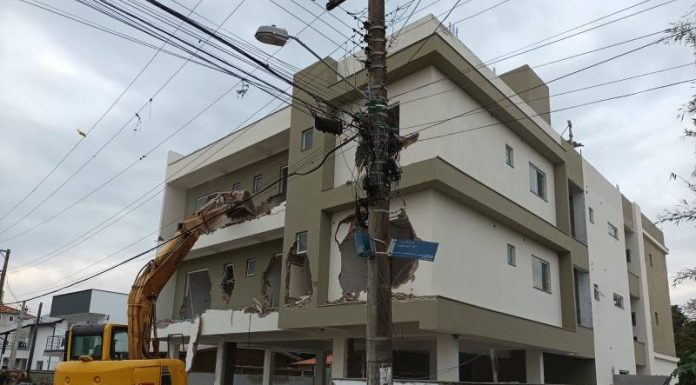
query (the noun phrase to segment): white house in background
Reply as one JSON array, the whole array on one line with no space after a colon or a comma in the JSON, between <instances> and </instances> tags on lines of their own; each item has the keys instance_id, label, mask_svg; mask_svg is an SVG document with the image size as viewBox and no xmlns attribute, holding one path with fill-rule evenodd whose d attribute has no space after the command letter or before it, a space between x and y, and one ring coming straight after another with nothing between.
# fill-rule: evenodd
<instances>
[{"instance_id":1,"label":"white house in background","mask_svg":"<svg viewBox=\"0 0 696 385\"><path fill-rule=\"evenodd\" d=\"M56 355L51 346L52 341L58 336L62 338L67 330L68 326L68 322L63 319L46 316L42 316L38 329L31 366L27 366L31 350L31 336L36 323L36 316L23 322L20 330L17 347L16 359L14 369L25 370L31 368L31 370L53 370L57 364L61 359L61 355ZM15 339L16 325L13 327L9 327L0 331L0 335L7 343L3 345L1 358L2 368L8 368L12 350Z\"/></svg>"},{"instance_id":2,"label":"white house in background","mask_svg":"<svg viewBox=\"0 0 696 385\"><path fill-rule=\"evenodd\" d=\"M89 289L70 293L53 296L49 315L42 316L40 322L34 350L34 355L30 366L28 366L29 353L31 349L31 333L36 321L36 317L29 316L23 321L18 340L15 365L15 369L24 370L54 370L56 365L62 360L65 347L65 332L74 325L113 323L123 324L127 323L127 294L95 289ZM3 368L8 368L15 332L17 327L15 318L13 323L0 328L0 342L2 346L0 357ZM0 314L16 314L8 311ZM15 317L19 317L18 310Z\"/></svg>"},{"instance_id":3,"label":"white house in background","mask_svg":"<svg viewBox=\"0 0 696 385\"><path fill-rule=\"evenodd\" d=\"M0 303L0 329L3 329L8 326L15 326L16 322L16 317L20 314L20 310Z\"/></svg>"}]
</instances>

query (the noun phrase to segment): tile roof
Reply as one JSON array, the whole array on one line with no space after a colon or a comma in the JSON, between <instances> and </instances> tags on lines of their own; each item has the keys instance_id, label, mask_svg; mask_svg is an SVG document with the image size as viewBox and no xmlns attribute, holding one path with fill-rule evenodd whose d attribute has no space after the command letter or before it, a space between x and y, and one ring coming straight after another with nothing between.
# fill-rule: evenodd
<instances>
[{"instance_id":1,"label":"tile roof","mask_svg":"<svg viewBox=\"0 0 696 385\"><path fill-rule=\"evenodd\" d=\"M20 313L19 309L18 309L8 306L1 304L0 305L0 313L7 314L18 314Z\"/></svg>"}]
</instances>

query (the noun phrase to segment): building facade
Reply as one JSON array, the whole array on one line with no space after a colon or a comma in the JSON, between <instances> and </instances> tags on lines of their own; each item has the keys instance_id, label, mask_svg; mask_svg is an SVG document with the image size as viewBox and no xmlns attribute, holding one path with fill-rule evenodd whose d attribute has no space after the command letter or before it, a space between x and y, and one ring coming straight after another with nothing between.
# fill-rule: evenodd
<instances>
[{"instance_id":1,"label":"building facade","mask_svg":"<svg viewBox=\"0 0 696 385\"><path fill-rule=\"evenodd\" d=\"M662 232L551 127L548 86L527 66L497 76L433 17L426 17L405 28L388 58L390 114L402 137L417 132L420 138L401 152L399 162L404 172L392 198L391 238L422 239L440 243L435 262L392 259L395 378L420 380L581 384L614 384L617 376L669 374L676 367L666 268L667 250ZM314 98L295 88L291 105L188 155L169 154L160 234L165 240L174 234L177 223L207 202L218 190L243 189L253 194L257 214L201 238L157 299L158 336L184 334L187 356L202 348L216 348L216 365L197 379L217 384L251 381L234 362L241 349L264 350L262 385L292 381L273 375L282 369L273 364L276 352L313 353L320 364L331 354L331 378L364 378L366 263L357 253L354 244L356 196L361 194L354 142L336 149L350 134L338 137L314 129L314 117L304 109ZM360 97L321 62L296 73L295 80L349 110L361 106ZM328 63L362 88L367 77L358 56ZM314 384L324 384L327 376L324 364L314 369Z\"/></svg>"}]
</instances>

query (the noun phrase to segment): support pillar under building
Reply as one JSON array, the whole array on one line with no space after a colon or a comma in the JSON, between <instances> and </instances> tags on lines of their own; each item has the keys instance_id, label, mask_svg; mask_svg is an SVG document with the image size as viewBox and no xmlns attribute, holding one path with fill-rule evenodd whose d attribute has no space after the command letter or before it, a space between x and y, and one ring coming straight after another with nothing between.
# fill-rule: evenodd
<instances>
[{"instance_id":1,"label":"support pillar under building","mask_svg":"<svg viewBox=\"0 0 696 385\"><path fill-rule=\"evenodd\" d=\"M326 385L326 362L327 356L326 352L323 351L316 354L315 359L315 363L313 381L313 385Z\"/></svg>"},{"instance_id":2,"label":"support pillar under building","mask_svg":"<svg viewBox=\"0 0 696 385\"><path fill-rule=\"evenodd\" d=\"M236 343L226 342L222 342L217 344L214 385L233 385L233 380L235 368Z\"/></svg>"},{"instance_id":3,"label":"support pillar under building","mask_svg":"<svg viewBox=\"0 0 696 385\"><path fill-rule=\"evenodd\" d=\"M347 378L347 364L348 346L348 342L347 338L343 337L334 337L332 343L333 343L333 347L332 351L333 359L331 375L332 378Z\"/></svg>"},{"instance_id":4,"label":"support pillar under building","mask_svg":"<svg viewBox=\"0 0 696 385\"><path fill-rule=\"evenodd\" d=\"M266 349L264 352L264 360L262 381L262 385L272 385L273 375L275 363L274 364L275 353L270 349Z\"/></svg>"},{"instance_id":5,"label":"support pillar under building","mask_svg":"<svg viewBox=\"0 0 696 385\"><path fill-rule=\"evenodd\" d=\"M448 334L436 336L436 345L435 349L436 355L436 381L459 382L459 340L453 336Z\"/></svg>"},{"instance_id":6,"label":"support pillar under building","mask_svg":"<svg viewBox=\"0 0 696 385\"><path fill-rule=\"evenodd\" d=\"M538 350L525 350L526 376L526 382L530 384L544 384L544 365L543 352Z\"/></svg>"}]
</instances>

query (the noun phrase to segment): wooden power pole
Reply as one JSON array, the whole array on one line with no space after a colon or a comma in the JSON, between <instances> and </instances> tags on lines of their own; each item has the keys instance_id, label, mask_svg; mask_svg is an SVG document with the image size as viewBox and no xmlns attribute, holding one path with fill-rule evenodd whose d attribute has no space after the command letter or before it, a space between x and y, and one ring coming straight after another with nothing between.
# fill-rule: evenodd
<instances>
[{"instance_id":1,"label":"wooden power pole","mask_svg":"<svg viewBox=\"0 0 696 385\"><path fill-rule=\"evenodd\" d=\"M4 304L4 300L5 284L6 276L8 265L10 254L10 249L5 249L7 250L0 250L4 252L4 257L3 266L2 270L0 274L0 304Z\"/></svg>"},{"instance_id":2,"label":"wooden power pole","mask_svg":"<svg viewBox=\"0 0 696 385\"><path fill-rule=\"evenodd\" d=\"M32 329L32 333L30 338L29 353L28 361L26 367L27 378L30 378L30 374L32 369L32 362L34 357L36 341L38 332L39 331L42 313L42 308L43 304L42 301L39 305L36 321Z\"/></svg>"},{"instance_id":3,"label":"wooden power pole","mask_svg":"<svg viewBox=\"0 0 696 385\"><path fill-rule=\"evenodd\" d=\"M366 187L368 208L368 234L374 242L374 252L368 256L367 267L367 316L366 331L367 385L392 385L392 313L390 260L386 254L387 246L390 241L389 227L391 184L392 180L387 173L388 163L392 160L388 148L394 137L387 116L388 102L386 80L386 49L385 0L368 0L368 20L367 24L368 42L366 52L368 76L367 128L372 133L366 137L371 141L370 145L372 154L367 163Z\"/></svg>"}]
</instances>

